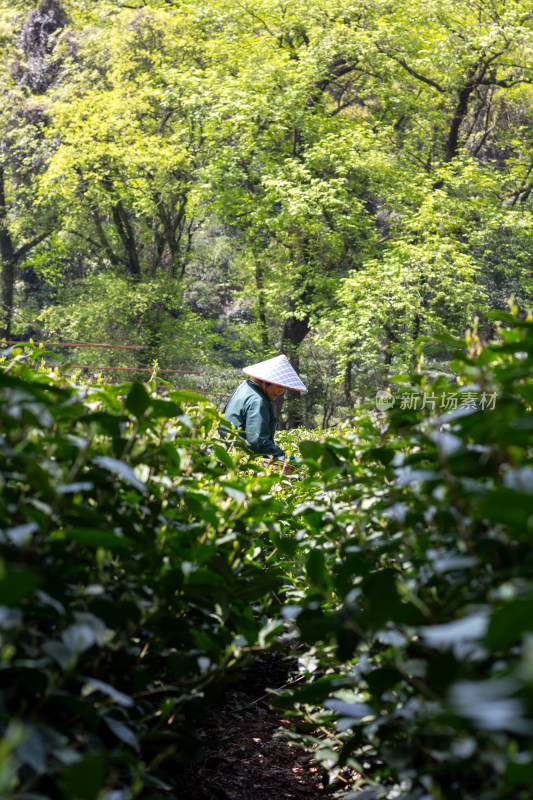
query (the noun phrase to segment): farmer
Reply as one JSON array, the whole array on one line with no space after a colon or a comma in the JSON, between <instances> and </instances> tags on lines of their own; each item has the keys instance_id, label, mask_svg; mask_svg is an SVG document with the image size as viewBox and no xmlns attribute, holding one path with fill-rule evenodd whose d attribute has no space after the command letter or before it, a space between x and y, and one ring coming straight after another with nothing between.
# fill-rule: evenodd
<instances>
[{"instance_id":1,"label":"farmer","mask_svg":"<svg viewBox=\"0 0 533 800\"><path fill-rule=\"evenodd\" d=\"M272 401L281 395L287 388L304 392L308 391L284 354L274 358L243 368L243 372L252 378L241 383L229 400L224 410L224 417L236 427L242 430L242 435L252 450L258 455L270 456L277 460L286 462L285 452L275 444L274 437L277 422Z\"/></svg>"}]
</instances>

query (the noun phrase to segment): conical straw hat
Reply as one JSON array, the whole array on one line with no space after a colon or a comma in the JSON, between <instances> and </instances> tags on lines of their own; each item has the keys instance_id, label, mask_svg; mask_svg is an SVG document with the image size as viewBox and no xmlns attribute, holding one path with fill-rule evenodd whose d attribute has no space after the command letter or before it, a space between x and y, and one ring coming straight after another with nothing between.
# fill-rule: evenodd
<instances>
[{"instance_id":1,"label":"conical straw hat","mask_svg":"<svg viewBox=\"0 0 533 800\"><path fill-rule=\"evenodd\" d=\"M243 368L244 373L254 378L278 385L282 387L304 392L308 391L306 387L297 374L291 365L286 356L282 354L274 358Z\"/></svg>"}]
</instances>

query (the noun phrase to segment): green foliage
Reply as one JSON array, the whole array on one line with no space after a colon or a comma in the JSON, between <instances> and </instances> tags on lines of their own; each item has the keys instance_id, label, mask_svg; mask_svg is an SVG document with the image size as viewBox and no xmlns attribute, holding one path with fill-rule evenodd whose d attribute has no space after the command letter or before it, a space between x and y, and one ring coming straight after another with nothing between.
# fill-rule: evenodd
<instances>
[{"instance_id":1,"label":"green foliage","mask_svg":"<svg viewBox=\"0 0 533 800\"><path fill-rule=\"evenodd\" d=\"M172 791L175 761L186 758L195 750L196 716L201 713L201 702L226 669L240 661L251 648L266 646L275 632L268 615L281 581L279 568L265 563L277 500L266 493L276 478L240 469L218 433L220 417L204 399L189 392L170 391L165 400L155 394L153 385L125 384L118 387L74 387L39 372L19 358L0 374L2 438L0 580L1 754L2 796L57 796L95 800L103 790L162 796ZM32 354L36 362L45 354L41 347Z\"/></svg>"},{"instance_id":2,"label":"green foliage","mask_svg":"<svg viewBox=\"0 0 533 800\"><path fill-rule=\"evenodd\" d=\"M533 323L530 319L501 332L502 342L486 348L472 338L469 357L457 352L458 382L450 385L441 378L432 383L422 375L399 379L396 403L387 415L370 410L351 419L341 439L327 436L320 441L303 441L299 446L310 476L294 487L294 527L299 527L298 562L285 611L295 635L311 649L300 660L307 682L278 700L293 710L295 738L307 746L318 745L317 756L337 774L347 764L362 775L355 785L375 788L369 797L385 797L391 789L408 798L526 798L532 789L532 583L533 565L529 541L532 516L531 443ZM419 399L434 397L423 412L402 407L401 396L412 393ZM441 399L452 392L459 398L456 410L442 410ZM496 398L494 403L471 404L470 395ZM317 729L330 731L330 739L312 732Z\"/></svg>"},{"instance_id":3,"label":"green foliage","mask_svg":"<svg viewBox=\"0 0 533 800\"><path fill-rule=\"evenodd\" d=\"M346 0L282 3L277 0L259 0L253 6L226 0L211 4L195 0L125 4L79 0L48 0L44 3L0 3L0 36L4 45L0 66L6 87L0 106L0 222L3 230L0 334L19 324L20 335L36 335L33 323L44 306L46 320L69 314L68 305L95 299L106 280L127 286L125 295L172 295L172 303L160 302L158 313L138 316L152 337L175 341L173 348L152 347L152 356L169 367L186 358L190 324L176 333L176 314L187 321L190 310L208 323L193 344L223 362L242 367L251 352L283 349L311 373L320 350L319 372L345 376L343 396L316 381L327 425L333 403L348 405L413 364L416 338L446 329L459 334L475 315L488 335L492 334L486 311L503 307L512 292L523 309L532 301L529 268L533 247L531 204L531 14L526 0L469 3L377 0L357 7ZM109 328L105 315L93 314L92 327L102 341ZM129 318L123 329L133 338L140 324ZM306 416L291 413L295 398L288 396L290 424ZM313 427L318 417L307 408L306 426Z\"/></svg>"},{"instance_id":4,"label":"green foliage","mask_svg":"<svg viewBox=\"0 0 533 800\"><path fill-rule=\"evenodd\" d=\"M200 395L172 390L162 399L151 385L77 386L55 381L31 365L47 355L41 346L28 356L20 350L0 375L3 442L0 606L2 690L1 782L6 797L62 792L65 797L105 798L108 791L165 796L174 789L171 760L188 758L195 748L196 723L225 674L257 648L275 647L279 638L293 643L303 679L275 699L293 721L290 736L330 770L332 783L347 766L360 774L351 787L378 799L391 792L410 798L526 798L531 790L533 564L529 542L533 514L531 421L533 349L533 322L508 314L492 320L500 332L499 342L487 347L471 334L466 355L451 336L442 337L445 347L455 346L456 383L419 374L398 376L392 410L359 409L338 431L284 432L278 440L291 452L300 451L303 460L296 475L284 479L276 466L248 460L245 447Z\"/></svg>"},{"instance_id":5,"label":"green foliage","mask_svg":"<svg viewBox=\"0 0 533 800\"><path fill-rule=\"evenodd\" d=\"M280 443L305 461L299 480L283 479L219 437L220 416L197 395L135 384L112 387L67 384L37 364L52 352L17 353L0 377L2 415L1 666L4 672L0 761L0 794L98 798L100 791L158 795L173 791L168 757L184 758L194 747L195 719L212 686L251 648L267 646L281 626L275 606L285 591L286 635L304 643L307 680L292 697L300 736L334 772L347 763L360 772L368 797L394 793L413 798L526 798L532 785L531 608L531 321L516 324L499 347L479 348L474 336L464 358L460 336L475 316L486 339L500 332L491 310L503 308L511 292L522 310L532 302L531 8L525 0L400 0L355 4L346 0L219 2L153 0L131 5L97 0L18 0L0 3L0 71L5 89L0 100L0 335L41 336L43 326L71 339L145 345L142 366L203 367L205 374L180 385L228 394L238 368L280 348L297 358L311 389L301 416L307 428L280 435ZM498 391L496 408L416 411L398 399L389 417L358 407L341 431L317 432L319 395L326 428L338 406L393 382L399 396ZM461 376L454 385L412 372L417 344L438 334L446 349L433 367ZM141 366L141 358L120 355L120 366ZM331 387L333 375L344 376L343 394ZM106 355L101 366L119 365L117 354ZM78 351L76 363L90 363L87 351Z\"/></svg>"},{"instance_id":6,"label":"green foliage","mask_svg":"<svg viewBox=\"0 0 533 800\"><path fill-rule=\"evenodd\" d=\"M133 283L125 277L107 273L101 273L65 288L55 303L49 305L40 312L39 320L45 330L57 331L56 335L71 343L100 341L111 344L133 344L143 346L145 350L129 352L109 350L97 353L83 348L71 350L68 357L77 364L95 364L121 366L151 366L156 359L162 367L169 364L176 368L203 369L211 350L212 334L209 323L190 311L183 303L183 288L176 282L157 282L145 280Z\"/></svg>"}]
</instances>

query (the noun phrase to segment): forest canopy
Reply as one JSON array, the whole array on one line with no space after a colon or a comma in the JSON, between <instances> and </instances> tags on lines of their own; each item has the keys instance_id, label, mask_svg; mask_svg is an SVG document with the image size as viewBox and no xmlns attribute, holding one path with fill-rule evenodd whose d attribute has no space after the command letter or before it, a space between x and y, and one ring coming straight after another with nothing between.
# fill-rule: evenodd
<instances>
[{"instance_id":1,"label":"forest canopy","mask_svg":"<svg viewBox=\"0 0 533 800\"><path fill-rule=\"evenodd\" d=\"M290 426L317 423L317 409L349 404L383 386L387 378L416 364L416 339L444 331L459 335L478 317L480 333L491 334L487 311L505 308L510 295L523 310L532 301L532 10L526 0L368 0L356 3L345 0L256 0L112 2L80 0L4 1L0 6L2 88L0 114L1 336L143 345L142 364L217 370L223 387L228 370L285 351L312 389L306 402L289 392L285 415ZM130 355L118 365L142 365ZM91 363L81 349L75 363ZM102 350L100 364L116 363ZM446 372L445 359L434 368Z\"/></svg>"}]
</instances>

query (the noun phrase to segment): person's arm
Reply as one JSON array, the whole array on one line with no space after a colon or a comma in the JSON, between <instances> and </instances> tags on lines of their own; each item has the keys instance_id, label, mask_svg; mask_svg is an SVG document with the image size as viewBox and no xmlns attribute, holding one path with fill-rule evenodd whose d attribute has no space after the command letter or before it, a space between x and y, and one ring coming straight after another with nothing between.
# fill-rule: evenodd
<instances>
[{"instance_id":1,"label":"person's arm","mask_svg":"<svg viewBox=\"0 0 533 800\"><path fill-rule=\"evenodd\" d=\"M275 444L270 431L270 409L267 400L262 400L258 395L250 398L246 405L246 413L245 432L246 440L250 447L256 454L272 456L281 460L285 458L285 452Z\"/></svg>"}]
</instances>

